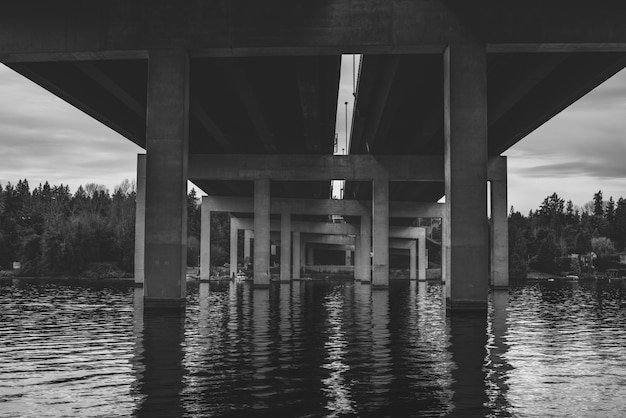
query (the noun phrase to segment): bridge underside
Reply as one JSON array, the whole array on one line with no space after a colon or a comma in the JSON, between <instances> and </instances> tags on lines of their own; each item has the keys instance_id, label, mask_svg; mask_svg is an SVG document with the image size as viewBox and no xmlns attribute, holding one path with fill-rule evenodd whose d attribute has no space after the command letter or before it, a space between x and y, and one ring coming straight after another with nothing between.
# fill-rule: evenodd
<instances>
[{"instance_id":1,"label":"bridge underside","mask_svg":"<svg viewBox=\"0 0 626 418\"><path fill-rule=\"evenodd\" d=\"M624 67L626 55L626 6L619 2L591 6L562 1L534 1L512 4L489 0L472 2L435 0L354 2L342 0L305 4L300 2L237 0L222 2L162 1L158 6L99 1L54 3L29 0L7 6L0 17L0 61L117 131L146 150L145 241L146 302L175 305L184 300L185 212L186 179L191 180L209 195L254 198L255 234L269 240L270 201L277 198L329 199L331 178L301 175L309 169L304 165L281 179L267 177L273 166L251 171L241 167L241 177L223 179L192 170L194 158L204 156L282 156L281 166L292 156L327 156L333 154L341 53L362 53L349 148L350 155L387 156L400 155L406 158L436 157L442 162L439 178L389 179L388 172L377 170L368 179L346 178L345 198L370 201L374 282L383 285L388 281L388 231L390 220L390 202L436 202L446 194L443 247L446 254L447 296L452 308L486 308L489 244L486 214L486 187L488 163L522 138ZM499 198L493 217L506 217L506 182L498 181ZM342 167L345 161L332 160L327 168ZM506 247L506 235L492 234Z\"/></svg>"}]
</instances>

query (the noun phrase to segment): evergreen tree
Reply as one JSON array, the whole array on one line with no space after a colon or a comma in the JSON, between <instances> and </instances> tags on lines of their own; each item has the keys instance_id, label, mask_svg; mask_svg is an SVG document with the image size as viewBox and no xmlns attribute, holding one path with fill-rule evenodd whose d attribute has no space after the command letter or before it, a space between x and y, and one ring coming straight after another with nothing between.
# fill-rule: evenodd
<instances>
[{"instance_id":1,"label":"evergreen tree","mask_svg":"<svg viewBox=\"0 0 626 418\"><path fill-rule=\"evenodd\" d=\"M597 216L598 217L603 217L604 215L604 206L603 201L602 192L600 189L593 197L593 215Z\"/></svg>"}]
</instances>

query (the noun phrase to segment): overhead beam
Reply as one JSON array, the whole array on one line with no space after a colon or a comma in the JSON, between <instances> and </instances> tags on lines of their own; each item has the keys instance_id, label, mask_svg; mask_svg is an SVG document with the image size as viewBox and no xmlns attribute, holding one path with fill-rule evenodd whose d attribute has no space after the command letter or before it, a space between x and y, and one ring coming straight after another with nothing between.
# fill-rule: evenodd
<instances>
[{"instance_id":1,"label":"overhead beam","mask_svg":"<svg viewBox=\"0 0 626 418\"><path fill-rule=\"evenodd\" d=\"M269 152L275 151L276 147L272 133L261 106L256 96L248 78L239 62L235 60L227 60L229 61L220 60L218 65L222 67L222 72L230 81L231 85L247 112L253 125L259 139L262 143L265 150Z\"/></svg>"},{"instance_id":2,"label":"overhead beam","mask_svg":"<svg viewBox=\"0 0 626 418\"><path fill-rule=\"evenodd\" d=\"M202 2L186 2L173 13L171 7L155 7L151 2L130 7L120 2L99 1L81 5L71 2L53 4L46 0L23 0L4 8L0 20L0 60L6 62L59 60L87 60L145 56L147 50L164 46L177 47L191 51L193 56L310 55L353 53L439 53L460 35L459 21L465 22L475 30L490 52L593 51L626 51L626 5L618 1L598 3L534 0L520 2L444 0L416 0L408 2L382 2L378 0L361 0L357 8L349 1L303 3L299 2L243 0L228 3L228 8Z\"/></svg>"},{"instance_id":3,"label":"overhead beam","mask_svg":"<svg viewBox=\"0 0 626 418\"><path fill-rule=\"evenodd\" d=\"M327 199L302 199L272 198L270 205L270 213L279 214L285 212L300 215L329 215L360 216L371 213L371 203L367 201ZM419 217L426 218L433 218L442 217L444 204L425 202L411 202L391 201L389 205L390 211L390 217L405 218ZM246 197L214 196L202 196L202 205L206 205L210 211L221 212L253 213L253 199Z\"/></svg>"},{"instance_id":4,"label":"overhead beam","mask_svg":"<svg viewBox=\"0 0 626 418\"><path fill-rule=\"evenodd\" d=\"M496 122L517 103L531 91L539 85L543 80L560 66L570 55L563 52L563 54L547 54L543 56L541 62L534 64L531 69L525 68L522 69L523 73L516 77L516 83L507 82L507 88L499 89L489 101L488 117L488 121L490 125Z\"/></svg>"},{"instance_id":5,"label":"overhead beam","mask_svg":"<svg viewBox=\"0 0 626 418\"><path fill-rule=\"evenodd\" d=\"M358 235L360 231L359 225L340 223L298 221L291 221L291 231L309 234L338 235ZM397 239L425 239L425 228L421 227L389 226L389 237ZM245 218L231 217L231 224L238 229L250 230L254 230L254 220L250 218ZM281 224L280 220L270 220L270 231L281 231Z\"/></svg>"},{"instance_id":6,"label":"overhead beam","mask_svg":"<svg viewBox=\"0 0 626 418\"><path fill-rule=\"evenodd\" d=\"M133 97L115 81L94 64L90 62L77 61L73 63L73 65L115 97L139 117L146 118L146 105L141 103Z\"/></svg>"},{"instance_id":7,"label":"overhead beam","mask_svg":"<svg viewBox=\"0 0 626 418\"><path fill-rule=\"evenodd\" d=\"M320 106L319 75L320 65L318 57L298 57L296 60L296 69L304 129L304 134L307 146L308 153L320 153L320 148L321 131L320 126Z\"/></svg>"},{"instance_id":8,"label":"overhead beam","mask_svg":"<svg viewBox=\"0 0 626 418\"><path fill-rule=\"evenodd\" d=\"M218 144L225 152L233 152L237 150L232 143L217 125L199 102L191 96L190 101L190 112L193 117L195 117L207 132Z\"/></svg>"},{"instance_id":9,"label":"overhead beam","mask_svg":"<svg viewBox=\"0 0 626 418\"><path fill-rule=\"evenodd\" d=\"M107 116L102 112L77 95L73 92L69 91L63 83L60 84L44 76L35 70L30 66L17 63L8 65L10 68L39 85L83 112L97 120L123 136L131 140L136 144L145 148L145 138L140 138L121 124L117 123L117 121ZM143 117L146 116L144 111Z\"/></svg>"},{"instance_id":10,"label":"overhead beam","mask_svg":"<svg viewBox=\"0 0 626 418\"><path fill-rule=\"evenodd\" d=\"M443 181L443 157L439 156L345 155L245 155L236 154L216 155L196 155L189 155L189 178L207 180L253 180L261 174L276 181L310 181L340 179L356 181L372 180L383 172L388 174L390 181Z\"/></svg>"},{"instance_id":11,"label":"overhead beam","mask_svg":"<svg viewBox=\"0 0 626 418\"><path fill-rule=\"evenodd\" d=\"M387 109L388 100L399 65L400 61L400 57L396 55L392 55L385 58L383 62L382 74L380 78L381 82L377 84L378 88L375 94L375 98L372 103L373 108L368 118L367 128L364 132L364 141L367 149L374 150L376 142L385 139L380 137L384 134L380 129L381 124L386 108L388 112L393 113L393 109ZM398 100L390 102L397 106Z\"/></svg>"},{"instance_id":12,"label":"overhead beam","mask_svg":"<svg viewBox=\"0 0 626 418\"><path fill-rule=\"evenodd\" d=\"M255 155L230 154L217 155L189 155L189 166L188 171L190 180L253 180L260 177L269 178L275 181L317 181L339 179L354 181L370 181L383 174L388 176L390 181L409 181L442 182L444 172L442 156L386 155Z\"/></svg>"},{"instance_id":13,"label":"overhead beam","mask_svg":"<svg viewBox=\"0 0 626 418\"><path fill-rule=\"evenodd\" d=\"M291 228L292 232L308 233L315 234L346 235L356 235L359 229L358 225L323 222L291 221ZM254 230L254 220L250 218L239 218L231 217L231 222L235 222L236 227L239 229L247 229ZM270 220L270 231L281 231L281 224L280 220Z\"/></svg>"}]
</instances>

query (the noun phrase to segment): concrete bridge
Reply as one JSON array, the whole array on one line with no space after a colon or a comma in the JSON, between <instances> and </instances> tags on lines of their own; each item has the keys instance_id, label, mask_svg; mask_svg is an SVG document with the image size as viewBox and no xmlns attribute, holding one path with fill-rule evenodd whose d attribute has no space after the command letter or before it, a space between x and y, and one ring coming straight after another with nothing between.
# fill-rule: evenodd
<instances>
[{"instance_id":1,"label":"concrete bridge","mask_svg":"<svg viewBox=\"0 0 626 418\"><path fill-rule=\"evenodd\" d=\"M345 197L370 204L372 212L359 217L359 228L372 228L372 283L383 287L388 283L389 229L393 201L433 203L445 195L443 240L446 298L450 309L487 309L488 276L494 285L506 285L506 171L503 162L492 182L492 251L487 220L487 187L489 164L520 139L624 67L626 47L626 4L614 1L590 4L563 1L427 0L288 2L276 0L160 1L158 5L107 1L61 2L25 0L4 6L0 19L0 61L102 122L147 150L144 195L137 238L144 246L145 306L179 306L185 301L186 221L186 183L189 178L209 195L253 198L257 286L269 283L263 251L269 251L271 201L279 198L328 200L330 178L347 180ZM340 59L341 53L362 53L348 156L333 157Z\"/></svg>"}]
</instances>

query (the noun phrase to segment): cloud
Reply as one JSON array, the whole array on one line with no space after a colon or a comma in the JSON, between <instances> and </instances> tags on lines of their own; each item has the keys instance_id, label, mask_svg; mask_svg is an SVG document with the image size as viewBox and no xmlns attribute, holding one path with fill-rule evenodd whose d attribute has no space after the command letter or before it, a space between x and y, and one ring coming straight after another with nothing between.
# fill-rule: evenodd
<instances>
[{"instance_id":1,"label":"cloud","mask_svg":"<svg viewBox=\"0 0 626 418\"><path fill-rule=\"evenodd\" d=\"M621 71L519 142L504 154L508 156L509 178L509 202L524 212L536 209L545 196L555 192L567 200L571 199L576 204L582 205L591 199L595 192L602 190L607 197L611 195L615 198L626 195L626 71Z\"/></svg>"},{"instance_id":2,"label":"cloud","mask_svg":"<svg viewBox=\"0 0 626 418\"><path fill-rule=\"evenodd\" d=\"M33 187L48 180L52 184L68 184L73 191L80 185L92 182L104 184L111 190L125 178L135 179L136 153L142 152L141 148L67 103L4 66L0 65L0 177L0 184L13 183L20 179L27 178Z\"/></svg>"}]
</instances>

